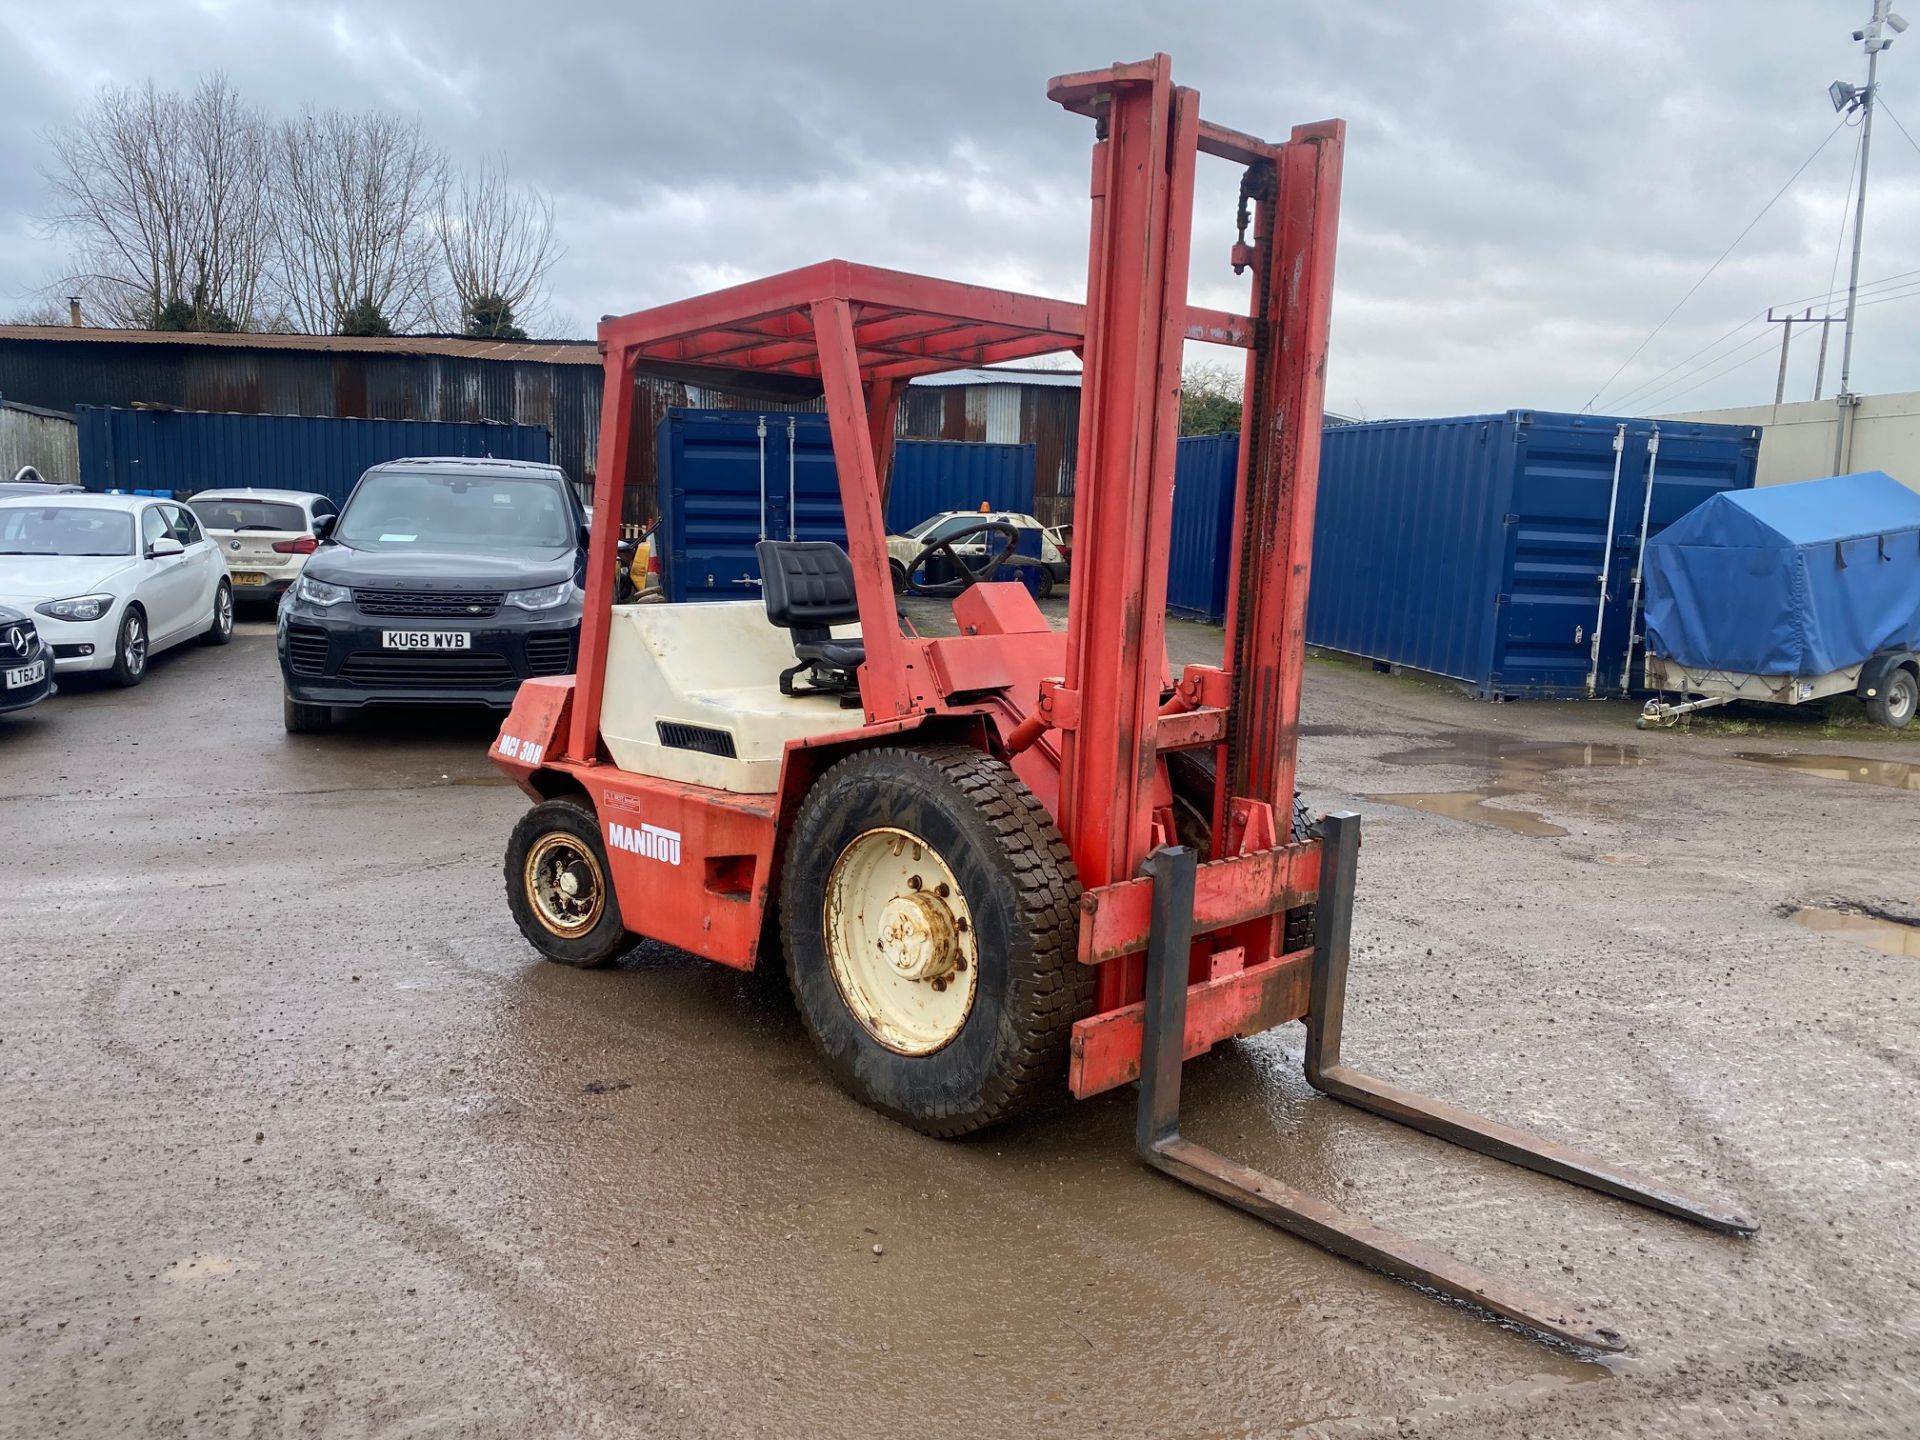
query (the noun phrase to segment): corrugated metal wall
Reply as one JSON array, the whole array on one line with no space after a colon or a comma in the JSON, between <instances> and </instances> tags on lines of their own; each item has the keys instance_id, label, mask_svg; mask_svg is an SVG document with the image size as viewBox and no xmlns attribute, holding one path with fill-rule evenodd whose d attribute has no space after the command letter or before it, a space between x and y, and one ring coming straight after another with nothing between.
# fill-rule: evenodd
<instances>
[{"instance_id":1,"label":"corrugated metal wall","mask_svg":"<svg viewBox=\"0 0 1920 1440\"><path fill-rule=\"evenodd\" d=\"M59 484L78 484L80 473L76 427L72 420L63 415L0 402L0 481L11 481L22 467L32 466L44 480Z\"/></svg>"},{"instance_id":2,"label":"corrugated metal wall","mask_svg":"<svg viewBox=\"0 0 1920 1440\"><path fill-rule=\"evenodd\" d=\"M1225 618L1239 435L1230 433L1182 438L1177 443L1167 607L1172 613L1219 623Z\"/></svg>"},{"instance_id":3,"label":"corrugated metal wall","mask_svg":"<svg viewBox=\"0 0 1920 1440\"><path fill-rule=\"evenodd\" d=\"M991 385L909 386L902 399L897 433L901 438L967 441L1016 441L1033 445L1035 453L1035 485L1031 512L1048 526L1071 522L1080 392L1076 386Z\"/></svg>"},{"instance_id":4,"label":"corrugated metal wall","mask_svg":"<svg viewBox=\"0 0 1920 1440\"><path fill-rule=\"evenodd\" d=\"M1035 447L1031 444L997 444L968 442L897 440L887 496L886 518L888 529L897 534L944 510L977 509L984 504L995 510L1032 514L1035 484Z\"/></svg>"},{"instance_id":5,"label":"corrugated metal wall","mask_svg":"<svg viewBox=\"0 0 1920 1440\"><path fill-rule=\"evenodd\" d=\"M27 338L0 338L0 396L70 414L77 406L148 406L255 414L532 424L549 428L553 460L575 481L591 486L596 466L602 375L599 364L490 359L453 355L275 349L265 336L261 347ZM895 433L902 438L1024 442L1036 447L1036 514L1048 524L1070 522L1079 392L1072 386L989 385L907 388ZM705 408L764 413L819 412L819 400L788 402L653 377L641 377L623 518L633 523L653 518L658 426L671 408Z\"/></svg>"},{"instance_id":6,"label":"corrugated metal wall","mask_svg":"<svg viewBox=\"0 0 1920 1440\"><path fill-rule=\"evenodd\" d=\"M550 437L543 426L115 409L83 406L77 412L81 482L91 490L162 490L186 494L211 487L250 486L314 491L342 503L361 473L375 463L409 456L458 455L546 461L551 455Z\"/></svg>"}]
</instances>

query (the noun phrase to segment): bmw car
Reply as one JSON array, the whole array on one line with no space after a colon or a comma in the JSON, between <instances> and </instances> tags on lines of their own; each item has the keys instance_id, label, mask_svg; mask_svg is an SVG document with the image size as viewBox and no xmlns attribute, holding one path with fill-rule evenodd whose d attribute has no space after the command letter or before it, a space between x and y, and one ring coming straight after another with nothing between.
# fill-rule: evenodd
<instances>
[{"instance_id":1,"label":"bmw car","mask_svg":"<svg viewBox=\"0 0 1920 1440\"><path fill-rule=\"evenodd\" d=\"M338 516L315 518L319 544L281 600L276 639L284 683L283 718L288 733L326 730L337 710L379 705L463 704L508 709L523 679L572 672L582 610L586 514L562 472L552 465L491 459L423 458L386 462L363 473Z\"/></svg>"},{"instance_id":2,"label":"bmw car","mask_svg":"<svg viewBox=\"0 0 1920 1440\"><path fill-rule=\"evenodd\" d=\"M236 601L276 602L298 577L306 558L318 547L313 521L335 513L337 506L324 495L301 491L247 488L206 490L195 493L187 503L227 562Z\"/></svg>"},{"instance_id":3,"label":"bmw car","mask_svg":"<svg viewBox=\"0 0 1920 1440\"><path fill-rule=\"evenodd\" d=\"M0 603L30 614L59 671L101 671L122 687L140 684L152 655L198 637L215 646L229 644L233 633L232 590L224 560L185 505L155 497L60 493L44 499L0 498Z\"/></svg>"},{"instance_id":4,"label":"bmw car","mask_svg":"<svg viewBox=\"0 0 1920 1440\"><path fill-rule=\"evenodd\" d=\"M38 702L54 692L53 663L30 616L14 608L0 605L0 713L21 710Z\"/></svg>"}]
</instances>

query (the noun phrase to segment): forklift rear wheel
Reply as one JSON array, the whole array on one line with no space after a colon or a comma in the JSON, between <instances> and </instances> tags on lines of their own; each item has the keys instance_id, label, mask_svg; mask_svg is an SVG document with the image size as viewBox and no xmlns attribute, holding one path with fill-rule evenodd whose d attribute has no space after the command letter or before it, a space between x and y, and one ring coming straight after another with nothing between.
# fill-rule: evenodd
<instances>
[{"instance_id":1,"label":"forklift rear wheel","mask_svg":"<svg viewBox=\"0 0 1920 1440\"><path fill-rule=\"evenodd\" d=\"M1889 673L1877 693L1866 702L1870 716L1877 724L1896 730L1905 728L1913 719L1920 704L1920 682L1914 670L1903 666Z\"/></svg>"},{"instance_id":2,"label":"forklift rear wheel","mask_svg":"<svg viewBox=\"0 0 1920 1440\"><path fill-rule=\"evenodd\" d=\"M1167 753L1169 778L1173 794L1176 837L1181 845L1194 849L1201 864L1211 858L1212 803L1215 784L1215 759L1212 751L1181 750ZM1314 907L1306 904L1287 911L1283 946L1285 953L1294 953L1314 945ZM1289 840L1296 844L1317 838L1316 824L1303 796L1295 790Z\"/></svg>"},{"instance_id":3,"label":"forklift rear wheel","mask_svg":"<svg viewBox=\"0 0 1920 1440\"><path fill-rule=\"evenodd\" d=\"M1063 1080L1071 1027L1092 1001L1092 971L1076 955L1080 886L1066 846L1045 809L1004 763L964 745L869 749L837 763L816 781L798 812L783 868L781 909L789 977L801 1015L836 1080L858 1100L927 1134L952 1137L970 1133L1024 1111Z\"/></svg>"},{"instance_id":4,"label":"forklift rear wheel","mask_svg":"<svg viewBox=\"0 0 1920 1440\"><path fill-rule=\"evenodd\" d=\"M607 965L629 946L596 817L584 800L566 795L530 808L515 827L508 842L504 872L510 907L523 935L547 958L579 969Z\"/></svg>"}]
</instances>

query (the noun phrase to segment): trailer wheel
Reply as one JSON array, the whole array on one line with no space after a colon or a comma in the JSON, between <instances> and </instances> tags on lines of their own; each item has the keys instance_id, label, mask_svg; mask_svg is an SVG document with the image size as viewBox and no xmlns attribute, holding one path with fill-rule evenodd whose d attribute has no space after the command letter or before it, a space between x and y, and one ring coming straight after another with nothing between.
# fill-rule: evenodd
<instances>
[{"instance_id":1,"label":"trailer wheel","mask_svg":"<svg viewBox=\"0 0 1920 1440\"><path fill-rule=\"evenodd\" d=\"M1890 672L1876 694L1866 702L1870 716L1876 723L1891 729L1904 729L1913 719L1920 704L1920 682L1913 667L1902 666Z\"/></svg>"},{"instance_id":2,"label":"trailer wheel","mask_svg":"<svg viewBox=\"0 0 1920 1440\"><path fill-rule=\"evenodd\" d=\"M1092 1001L1093 972L1076 960L1079 882L1062 837L1039 802L1004 763L963 745L873 749L847 757L820 776L800 807L786 853L781 899L788 974L800 1012L835 1079L856 1099L927 1134L958 1137L1014 1116L1061 1084L1072 1025Z\"/></svg>"},{"instance_id":3,"label":"trailer wheel","mask_svg":"<svg viewBox=\"0 0 1920 1440\"><path fill-rule=\"evenodd\" d=\"M596 817L585 801L575 796L564 796L535 805L516 824L507 844L504 873L510 908L524 936L549 960L579 968L592 968L610 963L631 944L623 923Z\"/></svg>"},{"instance_id":4,"label":"trailer wheel","mask_svg":"<svg viewBox=\"0 0 1920 1440\"><path fill-rule=\"evenodd\" d=\"M1181 844L1195 850L1202 864L1211 857L1212 802L1215 784L1215 759L1212 751L1181 750L1169 752L1166 756L1173 795L1176 836ZM1308 904L1286 911L1283 951L1291 954L1314 944L1314 906ZM1300 843L1317 837L1316 824L1303 796L1295 790L1290 826L1290 842Z\"/></svg>"}]
</instances>

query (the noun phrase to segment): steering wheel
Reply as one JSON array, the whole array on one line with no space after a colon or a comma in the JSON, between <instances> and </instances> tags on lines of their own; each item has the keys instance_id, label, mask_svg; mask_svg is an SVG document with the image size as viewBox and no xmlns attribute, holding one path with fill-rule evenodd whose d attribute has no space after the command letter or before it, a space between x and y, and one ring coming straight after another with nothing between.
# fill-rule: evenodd
<instances>
[{"instance_id":1,"label":"steering wheel","mask_svg":"<svg viewBox=\"0 0 1920 1440\"><path fill-rule=\"evenodd\" d=\"M905 567L908 593L923 595L959 594L974 585L991 579L1014 553L1018 540L1016 528L1004 521L985 521L960 530L924 546ZM1006 541L996 553L989 543L986 563L977 570L961 557L956 548L958 543L975 535L996 534ZM930 557L944 552L957 574L955 579L928 584L917 583L913 577Z\"/></svg>"}]
</instances>

